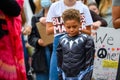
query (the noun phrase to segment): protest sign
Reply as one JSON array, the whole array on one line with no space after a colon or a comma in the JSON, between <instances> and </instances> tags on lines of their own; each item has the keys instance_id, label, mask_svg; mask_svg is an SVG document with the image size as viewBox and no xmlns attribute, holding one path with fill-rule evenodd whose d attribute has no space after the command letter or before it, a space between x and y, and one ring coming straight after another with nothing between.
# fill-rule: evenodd
<instances>
[{"instance_id":1,"label":"protest sign","mask_svg":"<svg viewBox=\"0 0 120 80\"><path fill-rule=\"evenodd\" d=\"M47 35L46 30L46 26L42 24L39 22L37 23L36 23L38 31L40 35L42 40L43 40L45 45L48 45L52 43L54 38L54 35Z\"/></svg>"},{"instance_id":2,"label":"protest sign","mask_svg":"<svg viewBox=\"0 0 120 80\"><path fill-rule=\"evenodd\" d=\"M102 27L100 28L92 35L94 39L96 52L95 51L94 65L92 79L95 80L116 80L117 69L118 67L118 63L120 51L120 38L119 33L120 35L120 29L117 30L113 28L104 28Z\"/></svg>"}]
</instances>

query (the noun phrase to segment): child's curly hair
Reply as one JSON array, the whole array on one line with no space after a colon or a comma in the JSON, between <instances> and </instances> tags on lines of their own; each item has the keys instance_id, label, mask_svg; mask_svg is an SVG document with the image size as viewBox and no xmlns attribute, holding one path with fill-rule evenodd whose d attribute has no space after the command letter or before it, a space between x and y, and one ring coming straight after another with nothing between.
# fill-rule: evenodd
<instances>
[{"instance_id":1,"label":"child's curly hair","mask_svg":"<svg viewBox=\"0 0 120 80\"><path fill-rule=\"evenodd\" d=\"M64 11L62 15L62 18L65 23L67 20L75 20L79 22L80 22L80 14L79 10L73 9L68 9Z\"/></svg>"}]
</instances>

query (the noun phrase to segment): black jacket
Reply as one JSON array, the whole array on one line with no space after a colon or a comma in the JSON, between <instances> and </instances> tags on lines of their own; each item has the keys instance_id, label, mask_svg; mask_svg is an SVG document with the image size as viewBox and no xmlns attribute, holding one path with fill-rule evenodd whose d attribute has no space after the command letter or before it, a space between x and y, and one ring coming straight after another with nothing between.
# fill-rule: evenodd
<instances>
[{"instance_id":1,"label":"black jacket","mask_svg":"<svg viewBox=\"0 0 120 80\"><path fill-rule=\"evenodd\" d=\"M84 34L82 34L72 37L73 38L69 37L67 34L63 36L60 39L59 44L57 48L57 53L58 63L58 67L60 67L64 72L67 77L75 77L81 72L79 71L84 71L86 69L90 66L93 65L94 55L95 50L94 49L94 43L92 38L91 37Z\"/></svg>"},{"instance_id":2,"label":"black jacket","mask_svg":"<svg viewBox=\"0 0 120 80\"><path fill-rule=\"evenodd\" d=\"M102 24L100 25L103 27L107 27L108 23L107 25L107 21L105 21L102 17L98 15L94 12L91 10L90 11L93 21L94 22L99 21L97 20L101 21Z\"/></svg>"},{"instance_id":3,"label":"black jacket","mask_svg":"<svg viewBox=\"0 0 120 80\"><path fill-rule=\"evenodd\" d=\"M43 16L44 10L43 9L40 11L41 12L32 17L32 31L30 35L28 36L28 40L29 44L35 48L35 51L32 57L33 57L32 66L34 69L36 73L47 72L48 70L47 62L45 54L45 47L39 45L38 43L38 39L41 38L37 29L36 24L38 21L39 23L39 18ZM51 44L47 46L49 47L49 48L52 53L52 44Z\"/></svg>"}]
</instances>

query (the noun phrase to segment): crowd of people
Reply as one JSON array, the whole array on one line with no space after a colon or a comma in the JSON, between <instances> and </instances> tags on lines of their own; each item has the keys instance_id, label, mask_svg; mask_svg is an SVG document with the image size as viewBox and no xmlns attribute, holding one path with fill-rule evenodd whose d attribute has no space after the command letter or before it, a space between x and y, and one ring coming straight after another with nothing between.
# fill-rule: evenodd
<instances>
[{"instance_id":1,"label":"crowd of people","mask_svg":"<svg viewBox=\"0 0 120 80\"><path fill-rule=\"evenodd\" d=\"M0 80L91 80L94 66L93 63L94 61L95 45L92 35L91 37L92 32L92 28L96 30L100 27L106 27L118 29L120 28L120 1L118 0L0 0ZM44 41L41 36L44 34L40 34L36 24L40 23L46 27L46 34L49 35L54 35L54 38L53 43L47 44L46 46ZM120 65L118 65L116 80L120 80Z\"/></svg>"}]
</instances>

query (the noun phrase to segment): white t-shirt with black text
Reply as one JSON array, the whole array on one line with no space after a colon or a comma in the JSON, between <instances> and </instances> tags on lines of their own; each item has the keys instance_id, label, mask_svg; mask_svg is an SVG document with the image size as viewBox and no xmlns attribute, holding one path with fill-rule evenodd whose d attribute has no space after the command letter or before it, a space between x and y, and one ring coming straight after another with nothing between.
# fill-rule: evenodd
<instances>
[{"instance_id":1,"label":"white t-shirt with black text","mask_svg":"<svg viewBox=\"0 0 120 80\"><path fill-rule=\"evenodd\" d=\"M76 3L71 7L69 7L64 4L64 0L59 0L61 1L58 1L52 4L49 9L47 16L46 22L52 22L54 26L54 33L55 35L61 33L65 31L64 24L63 26L63 21L61 17L62 13L67 9L72 8L79 10L81 14L82 28L86 28L84 27L90 25L93 23L91 15L87 6L85 5L80 1L76 1Z\"/></svg>"}]
</instances>

